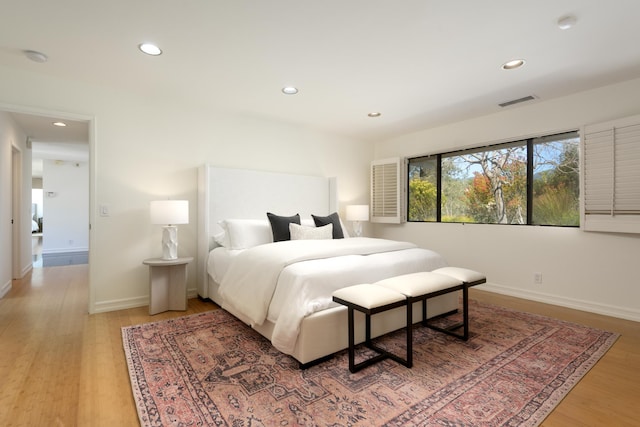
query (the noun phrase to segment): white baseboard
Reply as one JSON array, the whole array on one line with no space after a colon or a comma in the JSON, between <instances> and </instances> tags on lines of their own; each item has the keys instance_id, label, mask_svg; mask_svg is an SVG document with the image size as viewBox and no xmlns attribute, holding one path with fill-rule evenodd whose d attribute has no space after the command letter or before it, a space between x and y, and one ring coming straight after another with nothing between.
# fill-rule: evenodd
<instances>
[{"instance_id":1,"label":"white baseboard","mask_svg":"<svg viewBox=\"0 0 640 427\"><path fill-rule=\"evenodd\" d=\"M26 276L32 269L33 271L33 263L30 262L30 263L23 268L21 272L21 276L22 278Z\"/></svg>"},{"instance_id":2,"label":"white baseboard","mask_svg":"<svg viewBox=\"0 0 640 427\"><path fill-rule=\"evenodd\" d=\"M140 307L149 305L149 296L139 296L141 297L96 302L90 309L91 314L107 312ZM187 289L187 298L197 298L197 288Z\"/></svg>"},{"instance_id":3,"label":"white baseboard","mask_svg":"<svg viewBox=\"0 0 640 427\"><path fill-rule=\"evenodd\" d=\"M91 314L107 312L114 311L139 307L149 305L149 296L141 296L138 297L114 300L103 301L94 303L92 308L90 306L90 312Z\"/></svg>"},{"instance_id":4,"label":"white baseboard","mask_svg":"<svg viewBox=\"0 0 640 427\"><path fill-rule=\"evenodd\" d=\"M2 286L0 289L0 298L4 297L11 289L12 287L12 282L10 279L8 282L3 285Z\"/></svg>"},{"instance_id":5,"label":"white baseboard","mask_svg":"<svg viewBox=\"0 0 640 427\"><path fill-rule=\"evenodd\" d=\"M640 311L626 308L603 304L594 303L590 301L581 300L554 295L532 291L512 288L490 283L477 286L478 289L519 298L550 304L569 308L633 321L640 322Z\"/></svg>"},{"instance_id":6,"label":"white baseboard","mask_svg":"<svg viewBox=\"0 0 640 427\"><path fill-rule=\"evenodd\" d=\"M67 253L86 252L90 251L88 247L75 247L73 248L56 248L44 250L43 248L42 253L43 254L52 254Z\"/></svg>"}]
</instances>

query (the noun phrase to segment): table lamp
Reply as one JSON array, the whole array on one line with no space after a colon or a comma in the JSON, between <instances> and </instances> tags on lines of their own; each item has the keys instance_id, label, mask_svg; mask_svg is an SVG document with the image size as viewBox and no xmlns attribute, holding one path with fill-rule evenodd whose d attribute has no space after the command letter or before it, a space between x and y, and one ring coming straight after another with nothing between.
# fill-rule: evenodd
<instances>
[{"instance_id":1,"label":"table lamp","mask_svg":"<svg viewBox=\"0 0 640 427\"><path fill-rule=\"evenodd\" d=\"M162 246L162 259L167 260L172 260L177 259L178 240L176 224L188 224L189 220L189 208L187 200L161 200L159 201L151 201L150 206L150 216L152 224L163 225Z\"/></svg>"},{"instance_id":2,"label":"table lamp","mask_svg":"<svg viewBox=\"0 0 640 427\"><path fill-rule=\"evenodd\" d=\"M360 237L362 233L362 221L369 221L369 205L348 205L346 208L346 217L347 221L353 221L353 225L354 231L356 237Z\"/></svg>"}]
</instances>

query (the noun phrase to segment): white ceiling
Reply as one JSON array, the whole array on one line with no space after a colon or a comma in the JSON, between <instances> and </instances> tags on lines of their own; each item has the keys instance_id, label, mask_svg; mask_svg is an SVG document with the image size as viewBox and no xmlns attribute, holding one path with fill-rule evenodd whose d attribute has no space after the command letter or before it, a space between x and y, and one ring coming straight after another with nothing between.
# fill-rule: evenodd
<instances>
[{"instance_id":1,"label":"white ceiling","mask_svg":"<svg viewBox=\"0 0 640 427\"><path fill-rule=\"evenodd\" d=\"M39 116L30 114L11 112L11 115L17 124L27 135L32 147L32 177L42 177L44 160L89 161L89 148L88 141L89 135L88 122L45 116ZM53 125L53 122L63 121L67 126L61 127Z\"/></svg>"},{"instance_id":2,"label":"white ceiling","mask_svg":"<svg viewBox=\"0 0 640 427\"><path fill-rule=\"evenodd\" d=\"M180 98L197 105L289 122L364 139L382 139L449 122L500 111L499 103L534 94L537 102L596 87L640 77L640 0L457 0L328 0L313 2L298 0L118 0L100 1L78 0L1 0L0 55L1 65L168 99ZM143 42L156 42L165 52L157 58L141 54L136 47ZM22 56L23 49L39 50L50 57L47 63L35 63ZM517 57L527 61L523 68L505 72L500 65ZM577 24L569 30L558 29L557 20L566 15L576 16ZM301 90L295 97L281 94L280 88L292 84ZM371 111L381 111L381 118L366 117Z\"/></svg>"}]
</instances>

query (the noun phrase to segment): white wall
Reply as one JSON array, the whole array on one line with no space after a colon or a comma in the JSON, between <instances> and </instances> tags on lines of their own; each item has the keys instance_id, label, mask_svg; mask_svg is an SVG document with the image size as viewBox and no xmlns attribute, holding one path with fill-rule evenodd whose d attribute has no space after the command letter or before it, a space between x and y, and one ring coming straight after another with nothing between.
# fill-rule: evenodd
<instances>
[{"instance_id":1,"label":"white wall","mask_svg":"<svg viewBox=\"0 0 640 427\"><path fill-rule=\"evenodd\" d=\"M85 251L89 251L89 171L87 162L69 161L43 160L43 167L43 212L47 212L43 219L43 240L42 253L47 254Z\"/></svg>"},{"instance_id":2,"label":"white wall","mask_svg":"<svg viewBox=\"0 0 640 427\"><path fill-rule=\"evenodd\" d=\"M8 114L0 111L0 255L0 296L4 295L10 290L12 278L20 278L31 269L31 224L30 220L31 206L30 188L31 184L31 151L26 148L26 137ZM20 249L19 254L13 254L12 241L12 227L11 222L12 216L12 146L18 150L23 163L21 170L21 181L23 196L20 201L20 213L15 220L15 227L19 228L21 236ZM6 254L11 254L17 257L18 272L14 277L12 261L14 259Z\"/></svg>"},{"instance_id":3,"label":"white wall","mask_svg":"<svg viewBox=\"0 0 640 427\"><path fill-rule=\"evenodd\" d=\"M228 167L249 168L315 175L337 176L341 208L350 203L366 203L368 196L368 165L372 158L373 149L370 144L283 123L220 112L203 105L191 105L179 99L144 98L132 93L123 93L108 87L99 87L0 67L0 109L17 108L32 112L57 112L75 119L90 118L91 176L95 177L90 184L91 199L90 266L90 311L101 311L146 304L148 300L148 271L141 260L161 255L161 229L149 224L148 203L158 198L183 198L190 201L190 225L179 226L180 256L196 256L197 192L197 166L206 163ZM195 294L197 276L194 261L189 267L188 289ZM109 205L110 217L101 217L96 212L99 204Z\"/></svg>"},{"instance_id":4,"label":"white wall","mask_svg":"<svg viewBox=\"0 0 640 427\"><path fill-rule=\"evenodd\" d=\"M32 203L37 205L37 217L41 219L45 211L43 210L44 204L43 193L42 188L38 188L32 187L31 197ZM87 185L87 193L88 191L88 183ZM88 181L88 175L87 178Z\"/></svg>"},{"instance_id":5,"label":"white wall","mask_svg":"<svg viewBox=\"0 0 640 427\"><path fill-rule=\"evenodd\" d=\"M399 225L375 225L375 232L381 237L409 240L442 253L451 265L466 266L486 273L490 284L487 289L503 293L640 321L640 289L636 266L640 256L640 235L589 233L573 228L539 227L499 225L476 225L408 223ZM495 114L427 130L376 144L374 158L410 156L446 151L574 129L579 129L582 125L640 113L640 79L548 101L543 101L508 109ZM535 285L533 279L534 272L542 272L543 284Z\"/></svg>"}]
</instances>

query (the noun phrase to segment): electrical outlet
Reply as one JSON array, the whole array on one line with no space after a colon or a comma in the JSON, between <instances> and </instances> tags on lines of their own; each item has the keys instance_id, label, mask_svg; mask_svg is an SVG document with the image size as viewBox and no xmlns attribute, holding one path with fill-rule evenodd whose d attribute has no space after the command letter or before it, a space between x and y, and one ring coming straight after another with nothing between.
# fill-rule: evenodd
<instances>
[{"instance_id":1,"label":"electrical outlet","mask_svg":"<svg viewBox=\"0 0 640 427\"><path fill-rule=\"evenodd\" d=\"M534 275L534 283L537 284L542 284L542 273L540 272L535 272Z\"/></svg>"}]
</instances>

